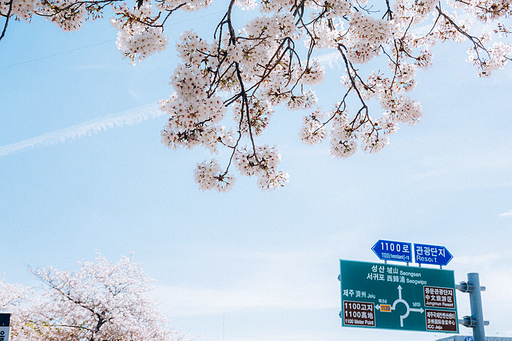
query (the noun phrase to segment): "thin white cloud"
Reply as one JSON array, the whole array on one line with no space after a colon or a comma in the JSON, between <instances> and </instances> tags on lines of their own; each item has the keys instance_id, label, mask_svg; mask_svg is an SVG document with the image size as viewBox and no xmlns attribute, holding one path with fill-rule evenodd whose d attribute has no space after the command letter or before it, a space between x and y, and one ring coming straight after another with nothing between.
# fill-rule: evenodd
<instances>
[{"instance_id":1,"label":"thin white cloud","mask_svg":"<svg viewBox=\"0 0 512 341\"><path fill-rule=\"evenodd\" d=\"M160 308L175 316L200 315L221 313L226 312L256 310L294 309L320 309L337 307L339 301L331 293L337 294L337 287L324 281L311 279L311 283L307 284L303 283L297 284L290 278L281 278L273 276L264 276L261 280L250 283L239 283L239 288L194 288L181 285L170 286L160 285L155 288L151 295L160 303Z\"/></svg>"},{"instance_id":2,"label":"thin white cloud","mask_svg":"<svg viewBox=\"0 0 512 341\"><path fill-rule=\"evenodd\" d=\"M237 253L239 257L252 257L252 261L256 262L253 266L249 277L230 282L204 287L181 284L173 285L158 284L151 295L159 304L159 308L172 316L183 316L217 314L225 312L303 309L315 309L336 308L339 304L339 285L335 274L328 278L318 273L319 264L323 263L323 258L307 252L245 254Z\"/></svg>"},{"instance_id":3,"label":"thin white cloud","mask_svg":"<svg viewBox=\"0 0 512 341\"><path fill-rule=\"evenodd\" d=\"M500 213L499 217L512 217L512 210L509 211L501 214Z\"/></svg>"},{"instance_id":4,"label":"thin white cloud","mask_svg":"<svg viewBox=\"0 0 512 341\"><path fill-rule=\"evenodd\" d=\"M458 264L469 265L477 266L482 267L486 266L490 264L496 264L505 259L509 259L512 254L511 252L493 252L495 253L480 254L476 255L458 256L454 259L454 263Z\"/></svg>"},{"instance_id":5,"label":"thin white cloud","mask_svg":"<svg viewBox=\"0 0 512 341\"><path fill-rule=\"evenodd\" d=\"M32 138L11 144L0 146L0 157L2 157L18 152L31 147L52 145L64 142L70 139L75 139L88 136L126 125L135 125L148 120L162 116L164 113L159 110L156 104L141 107L120 113L98 118L84 123L48 133Z\"/></svg>"}]
</instances>

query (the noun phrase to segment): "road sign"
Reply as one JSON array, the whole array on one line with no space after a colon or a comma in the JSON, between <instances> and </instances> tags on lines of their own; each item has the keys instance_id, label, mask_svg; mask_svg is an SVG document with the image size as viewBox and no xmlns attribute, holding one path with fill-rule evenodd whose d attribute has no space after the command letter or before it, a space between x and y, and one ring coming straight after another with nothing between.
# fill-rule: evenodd
<instances>
[{"instance_id":1,"label":"road sign","mask_svg":"<svg viewBox=\"0 0 512 341\"><path fill-rule=\"evenodd\" d=\"M10 314L8 313L0 313L0 341L9 341L10 329Z\"/></svg>"},{"instance_id":2,"label":"road sign","mask_svg":"<svg viewBox=\"0 0 512 341\"><path fill-rule=\"evenodd\" d=\"M382 260L402 261L408 263L413 261L412 254L412 248L411 243L399 242L395 241L379 240L373 245L372 250L377 256L378 258Z\"/></svg>"},{"instance_id":3,"label":"road sign","mask_svg":"<svg viewBox=\"0 0 512 341\"><path fill-rule=\"evenodd\" d=\"M418 244L414 243L414 258L417 264L418 263L437 265L444 266L448 264L454 256L443 246L439 246L423 244Z\"/></svg>"},{"instance_id":4,"label":"road sign","mask_svg":"<svg viewBox=\"0 0 512 341\"><path fill-rule=\"evenodd\" d=\"M449 332L458 333L458 322L455 297L455 287L454 274L452 270L447 270L413 267L388 264L340 260L341 304L341 310L342 326L377 328L416 331Z\"/></svg>"},{"instance_id":5,"label":"road sign","mask_svg":"<svg viewBox=\"0 0 512 341\"><path fill-rule=\"evenodd\" d=\"M10 318L11 314L9 313L0 313L0 326L2 327L6 327L10 326Z\"/></svg>"}]
</instances>

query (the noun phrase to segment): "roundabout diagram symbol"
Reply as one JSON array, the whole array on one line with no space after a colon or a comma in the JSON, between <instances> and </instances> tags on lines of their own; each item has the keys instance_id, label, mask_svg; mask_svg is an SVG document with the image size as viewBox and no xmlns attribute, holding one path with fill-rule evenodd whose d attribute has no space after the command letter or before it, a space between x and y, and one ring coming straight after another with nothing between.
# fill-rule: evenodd
<instances>
[{"instance_id":1,"label":"roundabout diagram symbol","mask_svg":"<svg viewBox=\"0 0 512 341\"><path fill-rule=\"evenodd\" d=\"M396 299L390 307L390 309L383 310L383 305L382 305L375 307L378 308L381 312L385 311L390 312L396 310L396 307L398 303L402 303L406 306L406 310L405 314L401 315L400 316L400 327L403 327L403 321L409 316L410 312L414 312L423 313L425 309L419 308L412 308L408 305L410 304L402 298L402 288L399 284L397 288L398 292L398 299Z\"/></svg>"}]
</instances>

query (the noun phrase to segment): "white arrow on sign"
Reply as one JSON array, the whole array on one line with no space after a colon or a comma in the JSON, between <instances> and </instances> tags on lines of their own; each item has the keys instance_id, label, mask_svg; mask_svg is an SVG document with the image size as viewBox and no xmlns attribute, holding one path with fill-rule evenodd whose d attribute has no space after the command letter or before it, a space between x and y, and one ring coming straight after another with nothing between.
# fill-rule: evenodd
<instances>
[{"instance_id":1,"label":"white arrow on sign","mask_svg":"<svg viewBox=\"0 0 512 341\"><path fill-rule=\"evenodd\" d=\"M403 326L403 320L408 317L409 313L412 312L417 312L422 313L425 311L421 308L410 308L408 302L403 299L402 296L402 288L399 284L397 288L398 290L398 299L394 301L393 306L392 304L391 310L395 310L396 308L397 303L402 303L406 306L407 310L405 314L400 316L400 324L402 328Z\"/></svg>"}]
</instances>

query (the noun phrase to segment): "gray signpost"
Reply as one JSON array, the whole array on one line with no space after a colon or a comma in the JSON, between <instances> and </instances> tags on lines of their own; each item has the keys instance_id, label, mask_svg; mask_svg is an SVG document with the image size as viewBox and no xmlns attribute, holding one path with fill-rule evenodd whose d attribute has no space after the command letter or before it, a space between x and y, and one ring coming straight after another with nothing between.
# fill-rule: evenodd
<instances>
[{"instance_id":1,"label":"gray signpost","mask_svg":"<svg viewBox=\"0 0 512 341\"><path fill-rule=\"evenodd\" d=\"M486 341L484 325L488 325L489 321L484 321L482 305L481 292L485 290L486 287L480 286L479 273L468 273L468 282L462 282L456 286L457 289L465 293L469 293L470 297L471 316L464 316L460 323L466 327L473 328L473 337L474 341Z\"/></svg>"},{"instance_id":2,"label":"gray signpost","mask_svg":"<svg viewBox=\"0 0 512 341\"><path fill-rule=\"evenodd\" d=\"M455 295L454 271L437 269L403 266L388 264L340 260L341 304L341 310L342 326L353 327L378 328L400 330L458 333L458 322Z\"/></svg>"}]
</instances>

